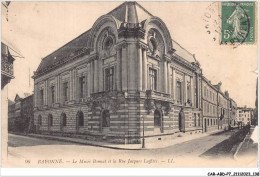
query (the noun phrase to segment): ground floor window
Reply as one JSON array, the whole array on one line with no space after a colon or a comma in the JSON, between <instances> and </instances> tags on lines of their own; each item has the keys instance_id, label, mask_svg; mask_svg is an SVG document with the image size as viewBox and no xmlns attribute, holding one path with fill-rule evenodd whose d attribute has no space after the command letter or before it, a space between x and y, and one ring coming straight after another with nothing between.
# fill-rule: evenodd
<instances>
[{"instance_id":1,"label":"ground floor window","mask_svg":"<svg viewBox=\"0 0 260 177\"><path fill-rule=\"evenodd\" d=\"M42 124L42 116L40 114L38 117L38 125L41 126Z\"/></svg>"},{"instance_id":2,"label":"ground floor window","mask_svg":"<svg viewBox=\"0 0 260 177\"><path fill-rule=\"evenodd\" d=\"M156 128L161 127L161 115L159 111L157 110L155 110L154 115L154 127L158 127Z\"/></svg>"},{"instance_id":3,"label":"ground floor window","mask_svg":"<svg viewBox=\"0 0 260 177\"><path fill-rule=\"evenodd\" d=\"M77 114L77 123L78 127L84 126L84 115L82 111L79 111Z\"/></svg>"},{"instance_id":4,"label":"ground floor window","mask_svg":"<svg viewBox=\"0 0 260 177\"><path fill-rule=\"evenodd\" d=\"M67 118L65 113L62 113L61 116L61 124L62 126L66 126L67 124Z\"/></svg>"},{"instance_id":5,"label":"ground floor window","mask_svg":"<svg viewBox=\"0 0 260 177\"><path fill-rule=\"evenodd\" d=\"M52 114L49 114L48 119L49 126L53 126L53 118Z\"/></svg>"}]
</instances>

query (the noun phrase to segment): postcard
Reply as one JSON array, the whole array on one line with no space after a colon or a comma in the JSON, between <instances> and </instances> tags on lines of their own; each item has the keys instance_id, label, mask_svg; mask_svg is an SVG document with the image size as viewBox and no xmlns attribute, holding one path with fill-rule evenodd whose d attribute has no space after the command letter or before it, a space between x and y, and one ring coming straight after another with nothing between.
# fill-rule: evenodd
<instances>
[{"instance_id":1,"label":"postcard","mask_svg":"<svg viewBox=\"0 0 260 177\"><path fill-rule=\"evenodd\" d=\"M258 167L258 11L257 2L253 1L170 2L142 1L91 2L33 1L3 1L2 6L1 79L1 109L2 167L215 167ZM255 171L251 176L259 176L259 172Z\"/></svg>"}]
</instances>

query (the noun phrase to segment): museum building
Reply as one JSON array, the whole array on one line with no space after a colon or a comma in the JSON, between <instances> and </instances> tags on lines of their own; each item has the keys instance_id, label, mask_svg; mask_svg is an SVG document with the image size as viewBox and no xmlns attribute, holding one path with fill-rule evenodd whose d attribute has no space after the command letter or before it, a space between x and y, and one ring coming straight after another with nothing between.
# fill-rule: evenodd
<instances>
[{"instance_id":1,"label":"museum building","mask_svg":"<svg viewBox=\"0 0 260 177\"><path fill-rule=\"evenodd\" d=\"M202 71L199 64L194 55L186 50L173 40L166 25L159 17L155 17L136 2L126 2L107 14L97 19L92 28L44 58L34 74L34 122L38 133L88 135L98 139L104 139L112 142L127 143L140 143L143 132L148 137L168 135L183 132L200 132L203 128L203 124L202 115L203 104L210 103L210 108L205 108L213 111L207 114L215 119L208 120L217 126L217 89L212 86L206 96L212 92L214 96L210 96L202 102L202 87L206 81L202 79ZM221 98L226 96L221 94Z\"/></svg>"}]
</instances>

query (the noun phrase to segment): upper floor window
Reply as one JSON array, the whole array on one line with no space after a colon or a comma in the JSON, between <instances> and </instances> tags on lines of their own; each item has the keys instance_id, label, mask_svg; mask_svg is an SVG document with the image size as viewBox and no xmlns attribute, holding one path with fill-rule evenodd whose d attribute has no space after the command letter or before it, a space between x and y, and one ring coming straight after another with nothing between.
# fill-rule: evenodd
<instances>
[{"instance_id":1,"label":"upper floor window","mask_svg":"<svg viewBox=\"0 0 260 177\"><path fill-rule=\"evenodd\" d=\"M39 97L40 101L40 105L43 105L44 103L44 90L42 88L40 91L40 99Z\"/></svg>"},{"instance_id":2,"label":"upper floor window","mask_svg":"<svg viewBox=\"0 0 260 177\"><path fill-rule=\"evenodd\" d=\"M150 68L149 70L149 74L150 88L152 90L157 90L157 70Z\"/></svg>"},{"instance_id":3,"label":"upper floor window","mask_svg":"<svg viewBox=\"0 0 260 177\"><path fill-rule=\"evenodd\" d=\"M55 101L55 87L53 86L51 86L51 103L54 103Z\"/></svg>"},{"instance_id":4,"label":"upper floor window","mask_svg":"<svg viewBox=\"0 0 260 177\"><path fill-rule=\"evenodd\" d=\"M182 85L180 81L177 81L176 86L176 92L177 96L176 94L177 98L177 102L179 103L182 103Z\"/></svg>"},{"instance_id":5,"label":"upper floor window","mask_svg":"<svg viewBox=\"0 0 260 177\"><path fill-rule=\"evenodd\" d=\"M105 89L106 91L111 90L113 90L114 82L114 67L109 67L111 68L106 68L105 71Z\"/></svg>"},{"instance_id":6,"label":"upper floor window","mask_svg":"<svg viewBox=\"0 0 260 177\"><path fill-rule=\"evenodd\" d=\"M204 86L204 95L206 98L206 86Z\"/></svg>"},{"instance_id":7,"label":"upper floor window","mask_svg":"<svg viewBox=\"0 0 260 177\"><path fill-rule=\"evenodd\" d=\"M190 103L191 103L191 83L189 82L187 82L187 102Z\"/></svg>"},{"instance_id":8,"label":"upper floor window","mask_svg":"<svg viewBox=\"0 0 260 177\"><path fill-rule=\"evenodd\" d=\"M83 76L79 78L79 94L80 98L83 98L84 97L85 87L85 76Z\"/></svg>"},{"instance_id":9,"label":"upper floor window","mask_svg":"<svg viewBox=\"0 0 260 177\"><path fill-rule=\"evenodd\" d=\"M64 97L64 101L68 101L68 97L69 91L68 82L67 82L63 83L63 85Z\"/></svg>"}]
</instances>

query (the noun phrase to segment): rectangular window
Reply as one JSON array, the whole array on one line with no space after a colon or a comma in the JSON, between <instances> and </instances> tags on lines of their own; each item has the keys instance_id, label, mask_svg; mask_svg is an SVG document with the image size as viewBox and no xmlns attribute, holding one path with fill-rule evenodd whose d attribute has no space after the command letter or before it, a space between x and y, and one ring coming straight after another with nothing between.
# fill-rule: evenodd
<instances>
[{"instance_id":1,"label":"rectangular window","mask_svg":"<svg viewBox=\"0 0 260 177\"><path fill-rule=\"evenodd\" d=\"M191 86L190 82L187 82L187 102L190 103L191 103Z\"/></svg>"},{"instance_id":2,"label":"rectangular window","mask_svg":"<svg viewBox=\"0 0 260 177\"><path fill-rule=\"evenodd\" d=\"M44 90L42 88L40 91L40 105L43 105L44 103Z\"/></svg>"},{"instance_id":3,"label":"rectangular window","mask_svg":"<svg viewBox=\"0 0 260 177\"><path fill-rule=\"evenodd\" d=\"M82 98L84 97L85 87L85 76L83 76L79 78L79 97Z\"/></svg>"},{"instance_id":4,"label":"rectangular window","mask_svg":"<svg viewBox=\"0 0 260 177\"><path fill-rule=\"evenodd\" d=\"M55 101L55 87L53 86L51 86L51 103L53 104Z\"/></svg>"},{"instance_id":5,"label":"rectangular window","mask_svg":"<svg viewBox=\"0 0 260 177\"><path fill-rule=\"evenodd\" d=\"M209 113L209 104L207 104L207 113Z\"/></svg>"},{"instance_id":6,"label":"rectangular window","mask_svg":"<svg viewBox=\"0 0 260 177\"><path fill-rule=\"evenodd\" d=\"M204 97L206 97L206 86L204 86Z\"/></svg>"},{"instance_id":7,"label":"rectangular window","mask_svg":"<svg viewBox=\"0 0 260 177\"><path fill-rule=\"evenodd\" d=\"M177 100L177 102L181 104L182 102L182 85L180 81L177 81L176 86Z\"/></svg>"},{"instance_id":8,"label":"rectangular window","mask_svg":"<svg viewBox=\"0 0 260 177\"><path fill-rule=\"evenodd\" d=\"M154 69L150 68L149 70L149 74L150 88L152 90L157 90L157 71Z\"/></svg>"},{"instance_id":9,"label":"rectangular window","mask_svg":"<svg viewBox=\"0 0 260 177\"><path fill-rule=\"evenodd\" d=\"M197 109L198 107L198 95L197 94L198 90L197 89L198 85L197 78L197 74L194 80L195 84L194 82L194 95L195 99L194 104L196 105L194 105Z\"/></svg>"},{"instance_id":10,"label":"rectangular window","mask_svg":"<svg viewBox=\"0 0 260 177\"><path fill-rule=\"evenodd\" d=\"M67 82L63 83L63 85L64 97L64 101L68 101L68 97L69 91L68 82Z\"/></svg>"},{"instance_id":11,"label":"rectangular window","mask_svg":"<svg viewBox=\"0 0 260 177\"><path fill-rule=\"evenodd\" d=\"M109 67L111 68L106 68L105 71L105 91L113 90L114 82L114 67Z\"/></svg>"}]
</instances>

